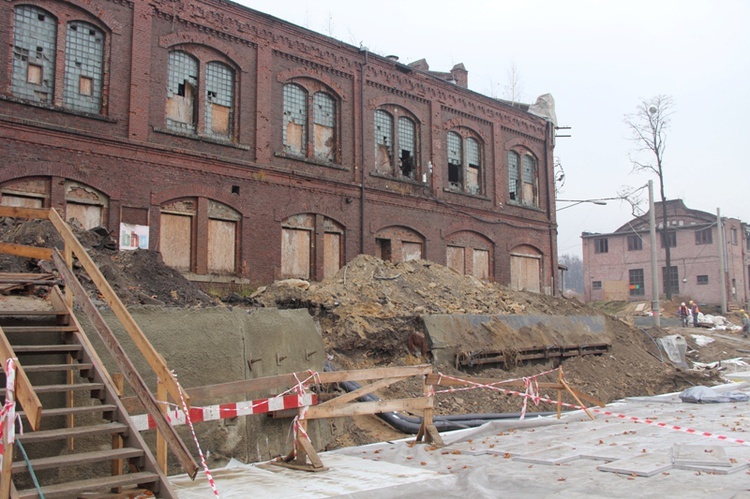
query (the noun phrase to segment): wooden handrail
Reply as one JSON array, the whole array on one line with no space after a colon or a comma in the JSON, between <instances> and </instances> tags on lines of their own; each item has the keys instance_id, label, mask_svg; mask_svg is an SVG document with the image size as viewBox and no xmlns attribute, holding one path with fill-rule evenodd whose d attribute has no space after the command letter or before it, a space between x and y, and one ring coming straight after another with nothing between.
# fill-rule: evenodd
<instances>
[{"instance_id":1,"label":"wooden handrail","mask_svg":"<svg viewBox=\"0 0 750 499\"><path fill-rule=\"evenodd\" d=\"M12 358L15 360L16 374L15 398L21 406L26 414L29 424L34 431L38 430L40 425L42 409L42 405L16 355L7 339L2 327L0 327L0 360L4 367L8 359Z\"/></svg>"}]
</instances>

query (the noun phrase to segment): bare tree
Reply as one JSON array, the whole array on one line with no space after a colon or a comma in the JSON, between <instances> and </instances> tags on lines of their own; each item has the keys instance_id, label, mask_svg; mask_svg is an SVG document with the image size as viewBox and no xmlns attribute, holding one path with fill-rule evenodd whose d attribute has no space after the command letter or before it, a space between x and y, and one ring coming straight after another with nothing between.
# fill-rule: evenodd
<instances>
[{"instance_id":1,"label":"bare tree","mask_svg":"<svg viewBox=\"0 0 750 499\"><path fill-rule=\"evenodd\" d=\"M636 145L637 156L631 156L634 171L652 172L657 175L659 182L662 212L661 216L662 224L661 232L663 245L665 249L666 270L664 281L665 292L667 300L671 300L672 296L671 275L671 258L668 220L664 180L663 159L666 146L667 132L674 107L673 99L669 96L659 95L648 99L642 99L636 108L635 112L625 116L625 122L632 134L632 139ZM647 156L649 159L640 159Z\"/></svg>"},{"instance_id":2,"label":"bare tree","mask_svg":"<svg viewBox=\"0 0 750 499\"><path fill-rule=\"evenodd\" d=\"M513 62L507 72L508 83L505 86L505 98L511 101L511 105L515 106L516 104L520 102L523 89L521 81L520 71L515 64L515 62Z\"/></svg>"}]
</instances>

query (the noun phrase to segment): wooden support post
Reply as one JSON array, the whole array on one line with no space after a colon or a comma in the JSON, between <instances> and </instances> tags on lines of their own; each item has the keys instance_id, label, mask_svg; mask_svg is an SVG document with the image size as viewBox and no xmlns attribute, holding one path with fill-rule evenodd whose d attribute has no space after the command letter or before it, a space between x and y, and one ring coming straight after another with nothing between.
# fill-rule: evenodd
<instances>
[{"instance_id":1,"label":"wooden support post","mask_svg":"<svg viewBox=\"0 0 750 499\"><path fill-rule=\"evenodd\" d=\"M66 392L66 407L70 409L74 408L75 404L75 392L71 390ZM67 428L75 428L75 417L73 413L66 415L66 420ZM66 384L73 386L75 379L73 370L69 369L66 374ZM69 451L73 451L75 447L75 440L72 436L67 439L67 446ZM69 353L66 357L66 362L70 365L76 363L76 361Z\"/></svg>"},{"instance_id":2,"label":"wooden support post","mask_svg":"<svg viewBox=\"0 0 750 499\"><path fill-rule=\"evenodd\" d=\"M12 482L12 474L13 450L14 444L9 441L9 436L13 430L15 423L15 418L6 418L4 422L5 426L2 441L2 465L0 475L0 497L10 497L10 490ZM12 391L6 394L6 401L13 403L15 395Z\"/></svg>"},{"instance_id":3,"label":"wooden support post","mask_svg":"<svg viewBox=\"0 0 750 499\"><path fill-rule=\"evenodd\" d=\"M434 400L434 392L433 385L428 383L427 378L423 375L423 393L424 397L427 401L426 406L423 411L423 419L415 441L420 442L424 439L424 443L431 443L439 447L445 446L443 440L434 424L433 416Z\"/></svg>"},{"instance_id":4,"label":"wooden support post","mask_svg":"<svg viewBox=\"0 0 750 499\"><path fill-rule=\"evenodd\" d=\"M562 393L563 389L562 380L562 372L561 368L559 369L558 370L558 381L560 385L560 386L557 391L558 391L557 412L557 419L561 419L562 399Z\"/></svg>"},{"instance_id":5,"label":"wooden support post","mask_svg":"<svg viewBox=\"0 0 750 499\"><path fill-rule=\"evenodd\" d=\"M65 263L69 269L73 269L73 252L71 246L68 242L64 242L63 257ZM65 286L65 290L64 297L66 305L70 308L74 307L73 306L74 298L73 294L73 290L71 286Z\"/></svg>"},{"instance_id":6,"label":"wooden support post","mask_svg":"<svg viewBox=\"0 0 750 499\"><path fill-rule=\"evenodd\" d=\"M157 429L156 434L156 460L158 465L166 475L168 471L168 446L163 434ZM156 399L160 406L160 410L165 414L167 411L167 389L164 383L160 379L157 383L157 390Z\"/></svg>"},{"instance_id":7,"label":"wooden support post","mask_svg":"<svg viewBox=\"0 0 750 499\"><path fill-rule=\"evenodd\" d=\"M122 397L124 385L124 378L122 373L113 373L112 378L113 384L118 397ZM123 459L114 459L111 463L111 476L118 476L123 474ZM124 445L121 435L117 434L112 434L112 449L122 449ZM112 493L118 494L122 493L123 487L115 487L111 489Z\"/></svg>"}]
</instances>

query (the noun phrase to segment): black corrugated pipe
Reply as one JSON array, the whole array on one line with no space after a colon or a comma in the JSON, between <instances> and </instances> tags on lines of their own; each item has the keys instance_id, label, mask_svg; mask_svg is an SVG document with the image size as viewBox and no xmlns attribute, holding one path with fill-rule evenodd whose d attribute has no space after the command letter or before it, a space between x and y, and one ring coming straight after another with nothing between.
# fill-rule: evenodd
<instances>
[{"instance_id":1,"label":"black corrugated pipe","mask_svg":"<svg viewBox=\"0 0 750 499\"><path fill-rule=\"evenodd\" d=\"M434 416L433 421L436 429L440 432L477 427L494 420L520 419L520 413L488 413L484 414L475 414ZM396 429L407 434L418 434L422 421L422 417L409 416L395 412L377 413L378 417ZM359 383L351 381L345 381L337 383L345 392L351 392L362 387ZM555 412L527 412L526 417L538 417L556 414ZM366 394L357 400L364 401L380 401L378 397L373 394ZM324 370L328 372L337 370L330 362L325 362Z\"/></svg>"}]
</instances>

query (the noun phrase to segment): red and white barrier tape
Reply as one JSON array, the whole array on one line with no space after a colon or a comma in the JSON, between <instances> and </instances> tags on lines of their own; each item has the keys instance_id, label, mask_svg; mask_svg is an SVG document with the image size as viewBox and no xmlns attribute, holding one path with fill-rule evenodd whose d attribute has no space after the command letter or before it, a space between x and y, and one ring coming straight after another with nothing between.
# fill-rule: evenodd
<instances>
[{"instance_id":1,"label":"red and white barrier tape","mask_svg":"<svg viewBox=\"0 0 750 499\"><path fill-rule=\"evenodd\" d=\"M485 388L498 391L506 394L519 396L524 398L524 409L526 400L530 398L538 405L539 402L545 402L556 405L559 404L564 407L579 410L587 410L599 414L633 422L652 425L658 427L719 440L744 445L750 445L750 440L738 439L695 429L652 420L647 418L640 418L623 414L611 412L593 407L588 408L580 405L566 403L540 396L533 392L529 393L528 384L526 393L514 390L509 390L498 387L497 383L487 384L478 383L446 375L440 374L441 377L448 378L470 384L472 389L477 388ZM437 393L447 393L452 390L444 390ZM540 377L538 375L533 378Z\"/></svg>"},{"instance_id":2,"label":"red and white barrier tape","mask_svg":"<svg viewBox=\"0 0 750 499\"><path fill-rule=\"evenodd\" d=\"M193 423L257 414L261 414L275 411L298 408L317 404L317 396L311 393L302 396L296 395L279 396L255 400L200 407L190 407L188 416ZM155 423L149 414L130 416L138 430L143 431L155 428ZM188 419L183 409L171 408L166 414L172 426L185 425Z\"/></svg>"}]
</instances>

